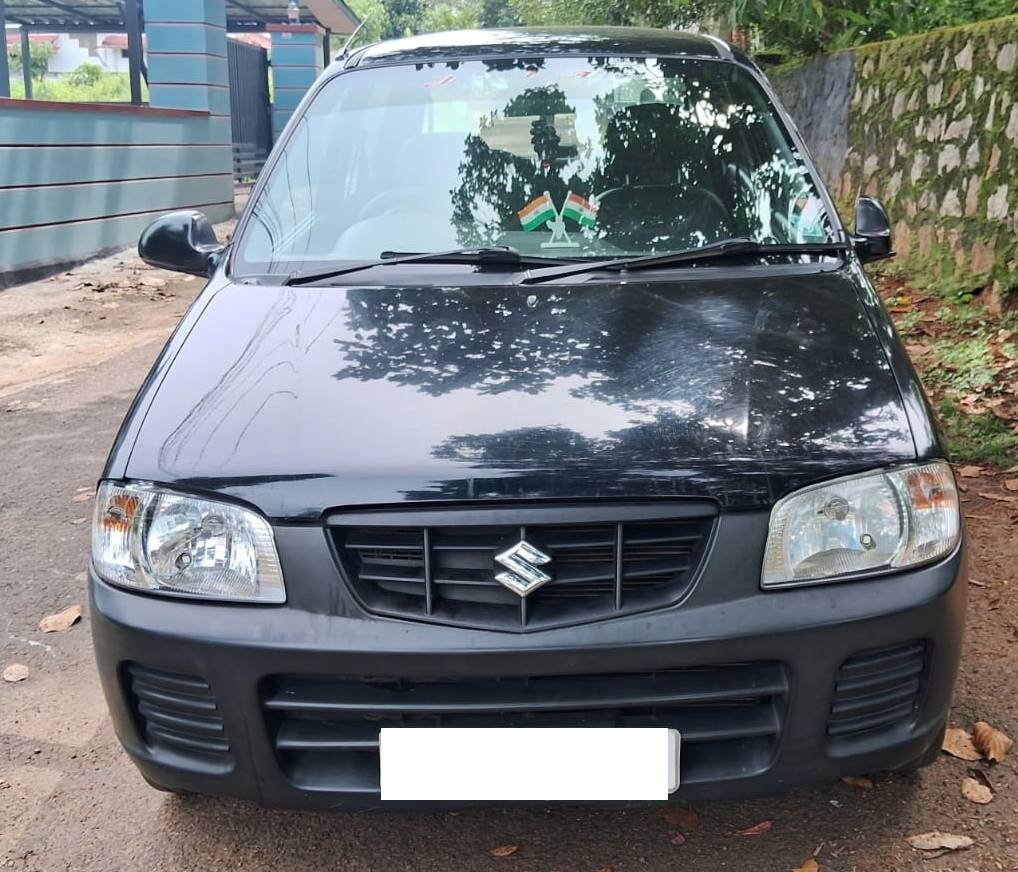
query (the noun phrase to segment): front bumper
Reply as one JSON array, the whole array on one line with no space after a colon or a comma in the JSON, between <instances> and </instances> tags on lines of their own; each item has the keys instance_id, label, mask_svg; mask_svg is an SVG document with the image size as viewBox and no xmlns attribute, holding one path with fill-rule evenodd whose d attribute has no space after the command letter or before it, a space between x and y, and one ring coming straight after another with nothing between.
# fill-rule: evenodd
<instances>
[{"instance_id":1,"label":"front bumper","mask_svg":"<svg viewBox=\"0 0 1018 872\"><path fill-rule=\"evenodd\" d=\"M917 761L941 738L960 657L967 583L962 549L942 562L892 577L762 593L747 572L746 550L725 543L755 544L759 519L724 516L718 541L694 595L676 607L607 621L518 635L371 617L345 597L318 527L277 528L290 599L284 607L263 607L170 600L118 590L91 576L92 626L100 675L118 737L147 780L168 788L249 799L273 808L367 807L378 803L377 726L611 724L676 726L685 733L679 801L764 795L845 775L901 768Z\"/></svg>"}]
</instances>

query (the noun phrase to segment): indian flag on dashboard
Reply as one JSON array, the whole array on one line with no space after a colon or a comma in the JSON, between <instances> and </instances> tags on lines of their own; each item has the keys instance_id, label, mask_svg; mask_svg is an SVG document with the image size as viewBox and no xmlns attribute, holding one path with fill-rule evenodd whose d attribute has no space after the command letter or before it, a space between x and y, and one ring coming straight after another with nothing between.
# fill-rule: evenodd
<instances>
[{"instance_id":1,"label":"indian flag on dashboard","mask_svg":"<svg viewBox=\"0 0 1018 872\"><path fill-rule=\"evenodd\" d=\"M558 218L558 213L548 192L534 199L518 212L522 226L525 231L530 231L539 227L549 220L554 220Z\"/></svg>"},{"instance_id":2,"label":"indian flag on dashboard","mask_svg":"<svg viewBox=\"0 0 1018 872\"><path fill-rule=\"evenodd\" d=\"M597 206L577 194L569 193L565 202L562 213L563 218L572 218L582 226L591 227L595 226L597 215Z\"/></svg>"}]
</instances>

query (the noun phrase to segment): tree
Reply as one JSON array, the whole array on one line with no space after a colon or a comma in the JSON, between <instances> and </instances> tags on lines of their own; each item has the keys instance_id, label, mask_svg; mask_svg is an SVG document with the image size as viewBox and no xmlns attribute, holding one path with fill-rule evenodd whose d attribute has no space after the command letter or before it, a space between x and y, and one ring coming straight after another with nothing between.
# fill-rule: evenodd
<instances>
[{"instance_id":1,"label":"tree","mask_svg":"<svg viewBox=\"0 0 1018 872\"><path fill-rule=\"evenodd\" d=\"M358 36L357 44L361 45L382 39L389 27L389 21L388 12L384 0L349 0L349 5L357 16L364 22L364 26ZM343 37L339 47L348 39Z\"/></svg>"},{"instance_id":2,"label":"tree","mask_svg":"<svg viewBox=\"0 0 1018 872\"><path fill-rule=\"evenodd\" d=\"M388 18L387 25L383 33L383 38L390 39L413 35L422 32L424 23L425 6L423 0L385 0L385 6Z\"/></svg>"},{"instance_id":3,"label":"tree","mask_svg":"<svg viewBox=\"0 0 1018 872\"><path fill-rule=\"evenodd\" d=\"M429 5L423 16L423 31L431 32L478 28L481 24L482 6L480 0L445 0L445 2Z\"/></svg>"},{"instance_id":4,"label":"tree","mask_svg":"<svg viewBox=\"0 0 1018 872\"><path fill-rule=\"evenodd\" d=\"M55 52L52 45L48 43L41 43L31 42L30 47L30 68L32 79L41 80L48 71L49 62ZM7 48L11 74L22 75L22 59L20 42Z\"/></svg>"}]
</instances>

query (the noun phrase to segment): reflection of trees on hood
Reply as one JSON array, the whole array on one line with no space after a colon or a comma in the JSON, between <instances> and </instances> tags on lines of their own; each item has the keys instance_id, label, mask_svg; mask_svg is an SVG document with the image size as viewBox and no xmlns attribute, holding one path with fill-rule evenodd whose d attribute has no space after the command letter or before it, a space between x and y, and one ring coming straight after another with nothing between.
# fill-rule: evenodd
<instances>
[{"instance_id":1,"label":"reflection of trees on hood","mask_svg":"<svg viewBox=\"0 0 1018 872\"><path fill-rule=\"evenodd\" d=\"M478 245L497 239L506 229L519 229L516 212L541 193L548 190L557 207L561 206L568 190L585 190L584 183L577 175L564 179L560 175L561 165L577 151L574 146L562 146L560 137L555 128L555 115L575 115L575 108L567 103L564 93L555 86L528 89L508 102L502 111L490 120L493 125L500 119L537 116L531 121L530 142L538 159L519 156L504 150L491 148L481 136L472 134L466 138L464 156L459 167L460 185L452 191L453 219L459 242L464 245Z\"/></svg>"},{"instance_id":2,"label":"reflection of trees on hood","mask_svg":"<svg viewBox=\"0 0 1018 872\"><path fill-rule=\"evenodd\" d=\"M336 379L383 380L438 397L460 389L490 396L510 392L537 394L564 380L573 396L626 409L662 445L691 436L715 449L788 454L812 448L864 450L900 438L911 444L901 418L900 398L881 351L847 281L832 276L821 286L815 274L781 280L782 288L771 291L758 285L722 292L716 284L693 284L669 292L654 284L609 289L583 286L531 294L529 288L417 289L349 290L347 327L353 339L337 341L343 360Z\"/></svg>"},{"instance_id":3,"label":"reflection of trees on hood","mask_svg":"<svg viewBox=\"0 0 1018 872\"><path fill-rule=\"evenodd\" d=\"M746 355L746 348L716 344L727 317L739 317L722 298L705 307L694 297L673 301L632 289L596 294L584 288L561 289L542 295L535 306L527 306L528 288L456 290L378 290L349 292L348 325L355 339L338 343L346 361L336 378L383 379L397 384L417 386L423 392L438 396L464 387L486 395L514 391L537 394L558 379L580 378L572 394L645 412L673 403L718 403L716 380ZM676 352L680 331L684 348L699 348L698 356Z\"/></svg>"}]
</instances>

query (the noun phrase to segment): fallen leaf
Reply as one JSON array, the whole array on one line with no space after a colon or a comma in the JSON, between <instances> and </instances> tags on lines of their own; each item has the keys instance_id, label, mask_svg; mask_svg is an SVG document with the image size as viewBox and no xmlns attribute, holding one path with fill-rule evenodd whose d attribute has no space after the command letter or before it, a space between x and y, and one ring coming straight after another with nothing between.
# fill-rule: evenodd
<instances>
[{"instance_id":1,"label":"fallen leaf","mask_svg":"<svg viewBox=\"0 0 1018 872\"><path fill-rule=\"evenodd\" d=\"M515 845L504 845L493 848L488 852L495 857L507 857L516 853L519 849L519 847Z\"/></svg>"},{"instance_id":2,"label":"fallen leaf","mask_svg":"<svg viewBox=\"0 0 1018 872\"><path fill-rule=\"evenodd\" d=\"M846 776L841 778L841 781L847 785L860 789L867 790L873 789L874 783L870 777L866 776Z\"/></svg>"},{"instance_id":3,"label":"fallen leaf","mask_svg":"<svg viewBox=\"0 0 1018 872\"><path fill-rule=\"evenodd\" d=\"M799 866L794 869L793 872L819 872L820 867L815 858L810 857Z\"/></svg>"},{"instance_id":4,"label":"fallen leaf","mask_svg":"<svg viewBox=\"0 0 1018 872\"><path fill-rule=\"evenodd\" d=\"M663 814L664 819L674 827L686 830L694 828L698 826L700 822L700 818L698 813L694 809L686 807L677 807L666 810Z\"/></svg>"},{"instance_id":5,"label":"fallen leaf","mask_svg":"<svg viewBox=\"0 0 1018 872\"><path fill-rule=\"evenodd\" d=\"M965 730L961 728L950 728L946 731L942 747L943 751L959 759L972 762L980 760L982 756L974 744L972 736Z\"/></svg>"},{"instance_id":6,"label":"fallen leaf","mask_svg":"<svg viewBox=\"0 0 1018 872\"><path fill-rule=\"evenodd\" d=\"M965 777L961 783L961 792L963 796L970 801L977 804L988 804L993 798L993 794L990 788L986 785L971 777Z\"/></svg>"},{"instance_id":7,"label":"fallen leaf","mask_svg":"<svg viewBox=\"0 0 1018 872\"><path fill-rule=\"evenodd\" d=\"M747 836L754 836L764 834L770 831L773 827L773 820L765 820L756 824L736 831L736 835Z\"/></svg>"},{"instance_id":8,"label":"fallen leaf","mask_svg":"<svg viewBox=\"0 0 1018 872\"><path fill-rule=\"evenodd\" d=\"M986 588L986 584L983 582L975 579L969 578L969 584L976 587L981 588Z\"/></svg>"},{"instance_id":9,"label":"fallen leaf","mask_svg":"<svg viewBox=\"0 0 1018 872\"><path fill-rule=\"evenodd\" d=\"M680 832L676 831L671 834L669 841L672 845L677 846L683 846L686 842L686 836Z\"/></svg>"},{"instance_id":10,"label":"fallen leaf","mask_svg":"<svg viewBox=\"0 0 1018 872\"><path fill-rule=\"evenodd\" d=\"M22 681L29 677L29 672L28 667L23 664L17 663L13 663L6 667L3 672L3 678L5 682L14 683Z\"/></svg>"},{"instance_id":11,"label":"fallen leaf","mask_svg":"<svg viewBox=\"0 0 1018 872\"><path fill-rule=\"evenodd\" d=\"M949 851L962 850L971 847L974 843L970 837L945 833L938 831L933 831L911 836L905 840L915 849L925 851L934 851L945 850Z\"/></svg>"},{"instance_id":12,"label":"fallen leaf","mask_svg":"<svg viewBox=\"0 0 1018 872\"><path fill-rule=\"evenodd\" d=\"M1018 479L1008 479L1003 482L1005 489L1014 492L1018 492Z\"/></svg>"},{"instance_id":13,"label":"fallen leaf","mask_svg":"<svg viewBox=\"0 0 1018 872\"><path fill-rule=\"evenodd\" d=\"M72 498L72 502L76 503L80 503L88 501L93 498L93 494L90 492L86 492L84 493L80 493L76 495Z\"/></svg>"},{"instance_id":14,"label":"fallen leaf","mask_svg":"<svg viewBox=\"0 0 1018 872\"><path fill-rule=\"evenodd\" d=\"M1018 504L1018 497L1014 497L997 494L980 492L978 496L993 501Z\"/></svg>"},{"instance_id":15,"label":"fallen leaf","mask_svg":"<svg viewBox=\"0 0 1018 872\"><path fill-rule=\"evenodd\" d=\"M40 621L39 630L44 633L65 632L80 620L82 616L82 610L80 605L73 605L58 613L47 616Z\"/></svg>"},{"instance_id":16,"label":"fallen leaf","mask_svg":"<svg viewBox=\"0 0 1018 872\"><path fill-rule=\"evenodd\" d=\"M1012 748L1014 743L1012 739L1002 732L994 728L987 723L980 721L973 724L973 739L974 745L984 758L993 762L1001 762Z\"/></svg>"},{"instance_id":17,"label":"fallen leaf","mask_svg":"<svg viewBox=\"0 0 1018 872\"><path fill-rule=\"evenodd\" d=\"M974 465L967 465L959 468L958 471L959 475L964 478L974 478L979 477L982 473L982 467Z\"/></svg>"}]
</instances>

